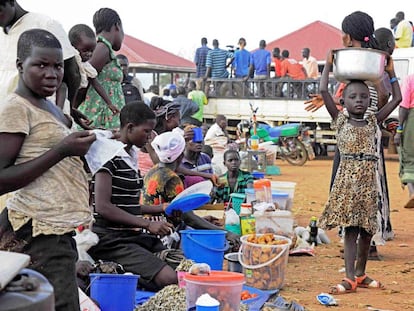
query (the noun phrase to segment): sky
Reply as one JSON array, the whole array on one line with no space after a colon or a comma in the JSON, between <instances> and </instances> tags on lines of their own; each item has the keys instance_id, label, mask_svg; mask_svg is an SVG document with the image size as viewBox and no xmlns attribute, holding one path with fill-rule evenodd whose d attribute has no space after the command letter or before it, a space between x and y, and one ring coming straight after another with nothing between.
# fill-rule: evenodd
<instances>
[{"instance_id":1,"label":"sky","mask_svg":"<svg viewBox=\"0 0 414 311\"><path fill-rule=\"evenodd\" d=\"M117 11L121 18L125 33L157 47L185 58L192 60L195 49L201 45L201 37L207 37L209 47L214 39L218 39L221 48L231 45L237 46L238 39L243 36L247 42L246 49L250 50L256 49L262 39L270 42L297 30L317 20L324 22L340 29L343 18L347 15L357 10L366 12L374 18L375 28L384 27L389 27L389 21L399 11L404 11L406 19L414 21L414 6L412 0L401 0L394 3L387 1L385 5L380 5L378 0L350 0L340 1L318 0L309 1L301 0L280 1L260 0L251 1L229 0L118 0L35 0L18 0L19 4L27 10L46 14L61 22L67 32L74 24L81 23L87 24L93 28L92 19L94 12L103 7L108 7ZM315 38L316 41L324 38Z\"/></svg>"}]
</instances>

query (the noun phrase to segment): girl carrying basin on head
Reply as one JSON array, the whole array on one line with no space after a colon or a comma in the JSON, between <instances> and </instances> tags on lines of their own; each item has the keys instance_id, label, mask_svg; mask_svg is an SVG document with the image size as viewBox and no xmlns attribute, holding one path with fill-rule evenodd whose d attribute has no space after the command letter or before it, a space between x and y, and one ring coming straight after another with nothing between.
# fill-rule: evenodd
<instances>
[{"instance_id":1,"label":"girl carrying basin on head","mask_svg":"<svg viewBox=\"0 0 414 311\"><path fill-rule=\"evenodd\" d=\"M380 201L378 196L379 182L377 175L379 157L377 151L378 123L383 121L398 105L401 100L401 91L395 75L393 62L391 56L385 69L391 78L392 92L392 100L377 112L366 115L371 103L370 89L363 81L353 80L344 86L341 103L344 107L344 111L339 111L332 96L328 91L329 72L333 62L333 55L331 50L327 58L320 83L320 90L327 109L333 120L333 126L336 130L337 144L340 161L325 208L319 220L320 228L329 229L343 226L345 231L344 240L345 277L341 283L331 287L331 294L341 294L355 292L357 287L374 288L383 288L381 283L369 277L365 273L371 239L376 232L378 227L377 214Z\"/></svg>"}]
</instances>

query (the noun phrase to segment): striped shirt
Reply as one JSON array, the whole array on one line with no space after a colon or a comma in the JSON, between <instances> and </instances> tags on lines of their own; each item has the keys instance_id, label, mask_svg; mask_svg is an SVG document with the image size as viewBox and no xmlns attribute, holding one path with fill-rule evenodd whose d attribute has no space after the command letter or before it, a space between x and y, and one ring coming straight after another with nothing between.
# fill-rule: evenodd
<instances>
[{"instance_id":1,"label":"striped shirt","mask_svg":"<svg viewBox=\"0 0 414 311\"><path fill-rule=\"evenodd\" d=\"M206 72L206 61L207 55L208 53L211 49L205 45L201 46L203 47L197 48L195 55L194 62L196 65L196 76L197 78L204 77L204 76Z\"/></svg>"},{"instance_id":2,"label":"striped shirt","mask_svg":"<svg viewBox=\"0 0 414 311\"><path fill-rule=\"evenodd\" d=\"M136 166L134 168L134 163L138 163L135 155L131 156L123 150L123 154L121 153L117 155L103 166L98 172L105 172L110 174L112 178L112 187L111 202L119 208L133 215L140 215L141 211L139 202L140 192L143 186L143 180ZM113 223L96 213L95 204L95 177L92 181L93 191L93 206L95 213L96 222L94 225L102 227L124 227L117 223Z\"/></svg>"},{"instance_id":3,"label":"striped shirt","mask_svg":"<svg viewBox=\"0 0 414 311\"><path fill-rule=\"evenodd\" d=\"M189 169L194 171L208 173L212 174L213 170L210 157L206 154L201 152L197 157L195 162L191 161L186 158L183 159L181 165Z\"/></svg>"},{"instance_id":4,"label":"striped shirt","mask_svg":"<svg viewBox=\"0 0 414 311\"><path fill-rule=\"evenodd\" d=\"M207 55L206 66L207 67L211 67L211 78L227 78L229 74L227 70L226 65L227 59L232 57L233 53L227 51L219 48L213 48L215 49L209 51Z\"/></svg>"},{"instance_id":5,"label":"striped shirt","mask_svg":"<svg viewBox=\"0 0 414 311\"><path fill-rule=\"evenodd\" d=\"M253 186L253 177L250 172L241 170L239 169L236 185L234 187L233 191L231 191L228 181L228 172L220 176L220 180L224 180L226 181L225 185L216 189L215 194L215 198L219 203L224 202L230 202L230 193L238 193L245 194L245 189Z\"/></svg>"}]
</instances>

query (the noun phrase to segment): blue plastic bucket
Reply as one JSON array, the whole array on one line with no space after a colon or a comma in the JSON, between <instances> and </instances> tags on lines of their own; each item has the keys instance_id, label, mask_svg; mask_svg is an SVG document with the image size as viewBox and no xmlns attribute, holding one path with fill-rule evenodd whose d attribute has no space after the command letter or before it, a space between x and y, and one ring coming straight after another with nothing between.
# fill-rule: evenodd
<instances>
[{"instance_id":1,"label":"blue plastic bucket","mask_svg":"<svg viewBox=\"0 0 414 311\"><path fill-rule=\"evenodd\" d=\"M184 255L187 259L191 259L197 263L207 263L212 270L223 270L224 253L229 247L226 237L226 231L222 230L206 230L196 229L194 230L181 230L181 243Z\"/></svg>"},{"instance_id":2,"label":"blue plastic bucket","mask_svg":"<svg viewBox=\"0 0 414 311\"><path fill-rule=\"evenodd\" d=\"M95 299L99 304L101 311L133 311L135 307L135 297L139 275L121 274L94 274L96 273L90 275L90 283L91 281L90 294L91 298Z\"/></svg>"}]
</instances>

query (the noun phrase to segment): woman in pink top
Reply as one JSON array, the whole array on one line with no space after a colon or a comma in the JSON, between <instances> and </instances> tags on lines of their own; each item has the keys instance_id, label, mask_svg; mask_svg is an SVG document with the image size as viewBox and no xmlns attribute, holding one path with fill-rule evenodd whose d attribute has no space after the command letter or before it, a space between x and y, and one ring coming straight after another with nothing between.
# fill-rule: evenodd
<instances>
[{"instance_id":1,"label":"woman in pink top","mask_svg":"<svg viewBox=\"0 0 414 311\"><path fill-rule=\"evenodd\" d=\"M399 108L399 121L400 125L398 126L394 140L396 145L400 147L400 177L402 185L408 187L410 200L405 204L404 208L414 208L414 144L412 143L414 139L414 74L413 74L406 77L403 82L401 87L402 95L402 101Z\"/></svg>"}]
</instances>

